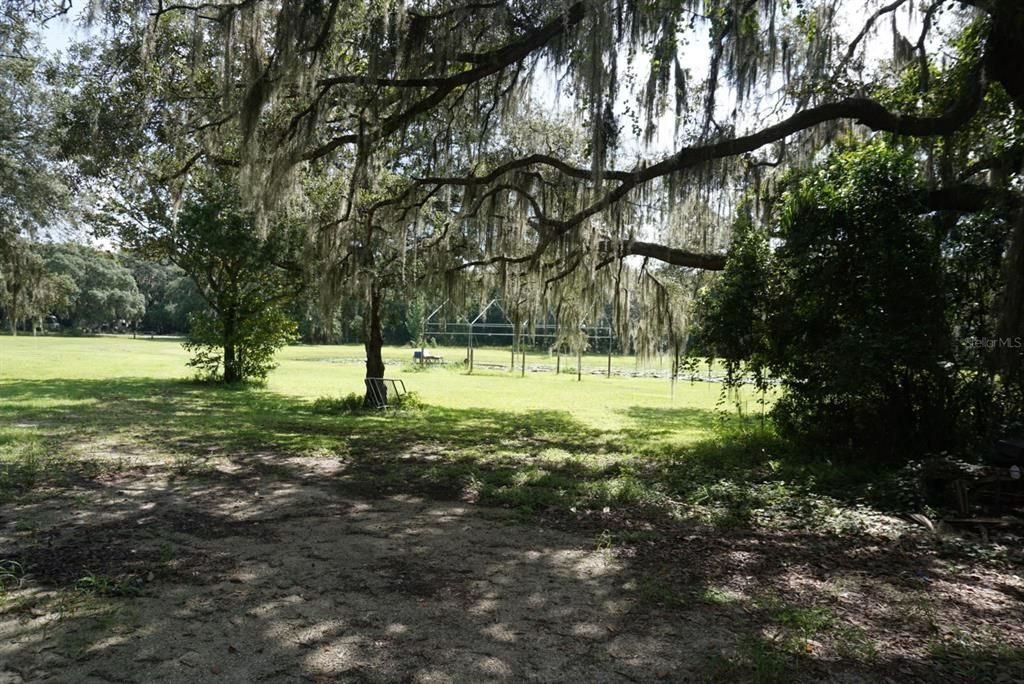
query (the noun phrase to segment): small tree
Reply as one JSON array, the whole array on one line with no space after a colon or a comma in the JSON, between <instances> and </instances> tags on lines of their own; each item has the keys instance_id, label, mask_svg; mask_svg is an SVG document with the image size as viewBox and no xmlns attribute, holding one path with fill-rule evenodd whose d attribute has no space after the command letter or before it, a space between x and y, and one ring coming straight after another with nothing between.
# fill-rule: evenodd
<instances>
[{"instance_id":1,"label":"small tree","mask_svg":"<svg viewBox=\"0 0 1024 684\"><path fill-rule=\"evenodd\" d=\"M295 227L284 222L273 223L261 234L253 214L242 209L236 185L228 177L198 170L183 190L179 210L174 212L170 198L162 196L160 188L150 188L149 194L141 193L137 201L112 203L100 218L106 229L144 256L168 260L182 269L195 283L209 309L189 315L190 328L185 348L193 355L190 363L203 377L230 383L264 380L273 366L273 353L296 337L297 327L286 312L304 288L303 271L299 262L300 237Z\"/></svg>"},{"instance_id":2,"label":"small tree","mask_svg":"<svg viewBox=\"0 0 1024 684\"><path fill-rule=\"evenodd\" d=\"M297 338L297 325L276 305L249 315L237 315L241 312L219 314L214 309L190 314L188 339L183 346L193 356L188 365L197 369L202 376L213 379L222 379L226 382L249 381L262 382L274 367L273 358L275 351Z\"/></svg>"},{"instance_id":3,"label":"small tree","mask_svg":"<svg viewBox=\"0 0 1024 684\"><path fill-rule=\"evenodd\" d=\"M263 381L273 366L273 353L297 337L297 326L284 311L304 287L301 270L296 258L298 246L294 232L285 225L271 226L264 238L259 236L252 216L239 208L237 191L228 183L212 182L203 187L185 202L177 221L162 241L170 258L194 279L210 309L190 315L189 339L185 346L193 356L190 364L206 376L230 383L242 381Z\"/></svg>"}]
</instances>

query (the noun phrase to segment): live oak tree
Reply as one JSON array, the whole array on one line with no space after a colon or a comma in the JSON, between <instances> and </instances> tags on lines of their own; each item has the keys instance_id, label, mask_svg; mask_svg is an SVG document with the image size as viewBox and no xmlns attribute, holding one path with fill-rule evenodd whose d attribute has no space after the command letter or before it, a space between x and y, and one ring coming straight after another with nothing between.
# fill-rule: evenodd
<instances>
[{"instance_id":1,"label":"live oak tree","mask_svg":"<svg viewBox=\"0 0 1024 684\"><path fill-rule=\"evenodd\" d=\"M9 235L0 245L0 305L3 309L12 337L17 335L19 322L25 317L28 294L33 283L43 276L44 272L42 259L31 247L28 241L16 235Z\"/></svg>"},{"instance_id":2,"label":"live oak tree","mask_svg":"<svg viewBox=\"0 0 1024 684\"><path fill-rule=\"evenodd\" d=\"M43 262L44 273L51 278L63 278L69 285L66 289L66 305L57 310L41 311L36 315L56 314L78 331L96 331L105 326L113 326L120 323L133 326L145 313L145 301L130 270L123 265L116 256L85 245L71 244L44 244L36 246ZM54 285L44 285L41 291L52 290Z\"/></svg>"},{"instance_id":3,"label":"live oak tree","mask_svg":"<svg viewBox=\"0 0 1024 684\"><path fill-rule=\"evenodd\" d=\"M39 21L45 18L42 7L34 7L32 3L2 2L0 6L0 276L7 294L8 318L17 319L27 312L17 310L31 288L26 278L37 275L39 257L31 245L31 239L38 233L57 224L68 204L68 193L58 164L52 127L54 107L46 81L46 65L40 56L35 31Z\"/></svg>"},{"instance_id":4,"label":"live oak tree","mask_svg":"<svg viewBox=\"0 0 1024 684\"><path fill-rule=\"evenodd\" d=\"M326 244L343 260L354 235L362 235L361 251L381 242L404 245L413 226L430 272L455 289L450 274L491 278L527 293L535 317L551 306L558 290L592 305L621 296L623 278L611 276L628 256L644 260L635 288L649 293L652 305L669 300L655 264L720 271L737 195L752 192L756 219L779 171L808 162L840 132L889 134L916 147L925 186L921 210L951 214L950 230L962 215L983 211L997 213L1004 233L1004 284L995 302L1001 336L1018 336L1024 326L1024 222L1019 191L1024 71L1018 37L1024 32L1024 7L1012 0L966 2L893 0L849 24L850 12L839 2L782 3L766 0L707 2L416 2L342 3L338 0L251 0L235 3L154 1L135 5L136 13L108 2L105 39L80 52L78 95L64 122L96 167L142 154L154 162L156 177L173 187L203 163L237 170L246 207L256 213L258 226L303 204L304 179L326 174L338 183L333 216L312 228L311 244ZM567 151L539 136L523 146L510 145L518 115L536 93L568 102L586 132L585 144ZM666 306L650 306L652 325L670 331ZM1000 354L1006 377L1019 375L1020 355ZM885 49L874 36L889 22Z\"/></svg>"},{"instance_id":5,"label":"live oak tree","mask_svg":"<svg viewBox=\"0 0 1024 684\"><path fill-rule=\"evenodd\" d=\"M35 321L40 317L54 312L40 310L44 303L49 297L40 297L37 293L46 292L57 289L48 277L43 259L33 244L28 240L19 236L9 236L0 246L0 306L3 310L11 335L17 336L19 324L23 321L33 321L32 331L35 332Z\"/></svg>"}]
</instances>

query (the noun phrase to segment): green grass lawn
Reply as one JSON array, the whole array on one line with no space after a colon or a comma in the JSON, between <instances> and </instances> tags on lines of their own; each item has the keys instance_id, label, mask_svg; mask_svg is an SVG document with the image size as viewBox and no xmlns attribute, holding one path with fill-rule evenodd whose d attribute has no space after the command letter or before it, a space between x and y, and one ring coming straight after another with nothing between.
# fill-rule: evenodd
<instances>
[{"instance_id":1,"label":"green grass lawn","mask_svg":"<svg viewBox=\"0 0 1024 684\"><path fill-rule=\"evenodd\" d=\"M757 424L757 418L742 420L718 408L722 386L711 382L671 382L660 378L562 374L477 370L470 375L463 367L415 367L408 348L388 348L389 376L402 378L427 406L413 411L342 414L314 410L315 399L362 391L362 349L355 346L294 346L281 351L278 366L264 389L229 389L192 382L186 356L177 340L120 338L4 337L0 339L0 462L0 483L8 497L28 492L40 483L53 483L68 470L122 469L145 460L199 467L206 460L236 451L264 451L355 460L351 478L360 488L419 486L530 510L558 507L625 505L677 510L679 502L689 500L705 514L715 511L722 473L735 468L756 477L772 462L767 452L757 455L763 463L753 470L744 459L751 446L735 436L735 428ZM751 393L740 402L757 416L757 397ZM504 357L503 350L482 350L476 359ZM410 451L430 450L432 460L409 458ZM635 360L619 358L616 366L636 367ZM728 439L720 438L724 429L734 430ZM677 467L685 459L692 467Z\"/></svg>"},{"instance_id":2,"label":"green grass lawn","mask_svg":"<svg viewBox=\"0 0 1024 684\"><path fill-rule=\"evenodd\" d=\"M265 389L233 389L193 382L179 341L118 338L0 337L0 506L32 536L34 507L63 498L88 504L94 489L145 480L146 473L164 473L174 488L225 485L249 492L231 472L283 488L300 485L318 466L333 466L327 487L346 500L424 499L502 507L508 517L562 526L593 535L594 549L635 559L636 594L645 611L727 611L735 601L745 602L740 621L756 618L769 626L768 638L759 630L728 657L713 656L711 680L792 681L823 639L860 667L875 668L892 625L874 622L880 638L869 639L853 609L823 592L791 591L790 565L802 583L823 562L842 557L847 569L830 570L838 589L881 572L891 584L870 587L872 597L892 588L902 605L947 609L916 576L952 576L972 562L1019 568L1011 548L912 537L913 527L893 517L887 472L829 461L827 454L796 453L762 427L757 396L749 390L739 398L744 416L720 397L720 384L637 377L535 373L480 369L469 375L463 367L413 367L410 348L387 349L388 376L403 378L424 404L401 410L344 412L327 400L362 390L362 349L352 346L297 346L284 349ZM986 638L941 659L988 674L1022 660L1019 650L996 651L997 638ZM755 552L766 558L777 580L766 588L729 589L733 570L744 576L759 572L742 565ZM933 621L921 618L903 641L925 644ZM505 350L478 351L477 360L508 358ZM617 358L617 367L636 368L634 359ZM604 358L590 357L587 366L601 368ZM893 545L900 539L913 539L905 549ZM459 350L442 350L447 360Z\"/></svg>"},{"instance_id":3,"label":"green grass lawn","mask_svg":"<svg viewBox=\"0 0 1024 684\"><path fill-rule=\"evenodd\" d=\"M606 429L653 430L658 436L690 440L706 437L709 426L694 420L671 421L673 411L681 416L714 409L722 393L718 383L679 381L673 387L669 379L594 375L591 371L605 369L606 356L586 356L582 381L577 381L575 373L529 372L522 378L518 364L514 372L478 367L470 375L462 365L420 367L411 361L412 349L405 347L388 347L384 353L389 377L400 378L429 405L451 409L489 409L514 413L542 410L567 412L583 424ZM174 339L137 339L114 337L69 338L61 337L0 337L0 382L23 380L119 380L123 379L184 380L191 376L185 352ZM355 345L289 346L278 354L279 367L272 372L265 390L256 390L255 396L280 395L298 400L363 392L363 348ZM510 352L499 349L476 349L476 361L491 364L508 363ZM614 369L633 369L639 366L633 357L613 357ZM433 350L447 359L463 359L466 350L444 348ZM527 364L554 364L547 354L527 354ZM760 409L754 395L744 397L743 406L756 413ZM644 367L659 368L663 365L654 360Z\"/></svg>"},{"instance_id":4,"label":"green grass lawn","mask_svg":"<svg viewBox=\"0 0 1024 684\"><path fill-rule=\"evenodd\" d=\"M421 368L411 362L411 348L387 349L388 376L403 378L425 405L414 410L348 413L318 409L316 400L363 391L362 348L355 346L295 346L284 349L265 389L232 389L193 382L179 341L166 339L31 337L0 337L0 497L10 499L78 477L160 463L194 471L236 453L264 453L344 459L348 465L344 485L372 493L413 490L512 507L525 513L610 507L643 515L726 524L858 526L862 517L838 504L832 493L860 497L862 485L876 486L878 473L837 468L812 454L794 458L761 425L758 395L748 389L737 399L723 401L720 384L639 377L537 373L479 369L470 374L459 365ZM504 350L481 350L476 359L507 358ZM619 357L616 367L636 368L636 360ZM590 368L607 362L603 357L589 357ZM456 350L441 350L449 359Z\"/></svg>"}]
</instances>

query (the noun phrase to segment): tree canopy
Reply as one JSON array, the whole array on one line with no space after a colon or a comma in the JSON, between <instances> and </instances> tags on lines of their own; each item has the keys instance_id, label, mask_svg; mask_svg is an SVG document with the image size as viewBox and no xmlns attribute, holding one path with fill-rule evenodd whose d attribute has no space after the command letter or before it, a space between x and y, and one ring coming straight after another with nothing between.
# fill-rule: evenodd
<instances>
[{"instance_id":1,"label":"tree canopy","mask_svg":"<svg viewBox=\"0 0 1024 684\"><path fill-rule=\"evenodd\" d=\"M528 323L560 310L577 323L612 304L620 335L644 350L681 335L699 279L670 269L722 270L735 216L746 205L754 223L769 215L787 170L809 165L840 136L881 137L912 152L918 212L943 214L942 230L957 235L981 211L1000 227L1003 273L988 306L1003 337L1019 336L1024 324L1024 217L1020 193L1024 92L1018 44L1024 10L1012 0L873 3L861 13L842 3L754 1L692 2L589 0L556 3L387 0L383 2L253 0L239 3L154 1L129 4L98 2L91 7L92 36L68 53L60 115L64 153L75 159L84 179L122 198L150 196L175 212L195 176L230 173L261 236L284 217L307 224L307 261L325 310L352 296L371 303L411 285L459 300L498 287ZM995 351L1005 378L1020 375L1021 355ZM380 328L371 310L366 323Z\"/></svg>"},{"instance_id":2,"label":"tree canopy","mask_svg":"<svg viewBox=\"0 0 1024 684\"><path fill-rule=\"evenodd\" d=\"M530 272L542 287L569 268L590 270L629 255L670 264L714 270L722 268L732 190L769 189L773 164L800 163L843 128L858 127L918 139L928 156L929 208L965 211L1002 201L1020 205L1010 186L982 171L1019 172L1021 87L1017 39L1022 13L1014 2L893 2L864 17L860 31L845 27L854 17L838 3L717 2L435 3L348 3L322 2L142 3L136 13L108 5L104 37L79 51L80 98L66 115L73 142L89 149L88 158L106 169L112 150L130 167L145 163L147 178L175 182L203 164L237 168L248 204L263 212L296 206L307 173L338 184L319 199L331 203L319 236L337 246L387 231L428 238L422 248L441 246L440 271L499 269ZM567 146L549 131L517 132L529 101L558 95L582 130ZM873 34L891 18L892 46L880 52ZM970 130L970 145L957 137Z\"/></svg>"},{"instance_id":3,"label":"tree canopy","mask_svg":"<svg viewBox=\"0 0 1024 684\"><path fill-rule=\"evenodd\" d=\"M118 323L133 324L145 313L145 302L130 271L113 256L86 246L66 244L47 244L38 247L46 273L66 278L70 285L65 314L72 327L82 330L97 330L102 327ZM43 314L53 313L44 309Z\"/></svg>"},{"instance_id":4,"label":"tree canopy","mask_svg":"<svg viewBox=\"0 0 1024 684\"><path fill-rule=\"evenodd\" d=\"M789 181L767 230L741 218L724 275L704 296L702 318L703 343L725 361L733 379L751 369L759 379L776 378L786 391L773 410L777 426L792 437L823 447L885 456L919 454L953 448L974 436L978 421L996 423L1008 417L991 391L994 379L971 356L970 349L954 343L954 326L965 336L988 336L962 315L964 306L976 301L971 294L964 300L944 281L964 266L962 256L940 240L939 217L923 217L919 206L921 195L911 155L878 142L840 146L817 167Z\"/></svg>"}]
</instances>

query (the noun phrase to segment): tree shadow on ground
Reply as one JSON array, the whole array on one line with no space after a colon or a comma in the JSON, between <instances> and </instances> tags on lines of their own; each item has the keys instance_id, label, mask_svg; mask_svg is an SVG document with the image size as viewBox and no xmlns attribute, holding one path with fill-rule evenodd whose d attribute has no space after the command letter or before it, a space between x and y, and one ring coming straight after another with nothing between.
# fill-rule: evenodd
<instances>
[{"instance_id":1,"label":"tree shadow on ground","mask_svg":"<svg viewBox=\"0 0 1024 684\"><path fill-rule=\"evenodd\" d=\"M386 681L576 680L581 681L816 681L830 679L983 681L1022 677L1020 568L944 563L928 545L823 531L751 529L757 507L772 499L734 492L751 466L773 460L758 444L696 445L638 459L621 437L584 426L562 411L529 413L436 409L408 413L330 416L314 413L308 403L266 392L240 392L160 380L9 382L0 387L1 454L5 476L0 555L24 570L20 588L7 591L0 616L0 665L28 681L59 671L67 680ZM728 525L641 515L643 504L684 496L697 500L703 488L733 515ZM30 484L16 469L33 458L43 461Z\"/></svg>"},{"instance_id":2,"label":"tree shadow on ground","mask_svg":"<svg viewBox=\"0 0 1024 684\"><path fill-rule=\"evenodd\" d=\"M684 408L668 408L633 406L616 411L629 419L631 423L625 429L626 433L639 439L656 439L674 436L682 431L696 430L703 431L711 429L718 418L720 423L722 414L706 409Z\"/></svg>"},{"instance_id":3,"label":"tree shadow on ground","mask_svg":"<svg viewBox=\"0 0 1024 684\"><path fill-rule=\"evenodd\" d=\"M601 430L576 420L568 411L509 411L428 407L421 410L336 414L317 412L312 402L267 391L243 391L192 382L139 378L103 380L9 381L0 386L0 421L14 427L0 431L0 499L45 482L140 467L155 460L197 470L224 458L250 454L307 455L346 460L350 468L342 484L355 493L371 495L408 491L434 497L513 506L531 514L549 508L627 508L645 515L679 517L730 527L787 520L799 526L831 524L832 509L860 506L867 486L876 486L882 475L875 469L806 458L754 427L757 421L730 419L713 410L690 408L660 409L629 407L620 412L630 421L623 429Z\"/></svg>"},{"instance_id":4,"label":"tree shadow on ground","mask_svg":"<svg viewBox=\"0 0 1024 684\"><path fill-rule=\"evenodd\" d=\"M989 577L975 579L975 595L937 601L921 586L923 572L941 593L961 581L911 554L872 544L854 545L819 534L662 534L650 550L625 555L580 532L520 522L503 510L405 495L354 497L336 487L348 465L325 459L252 455L197 472L162 469L102 476L85 485L4 508L18 523L0 532L0 557L17 559L26 570L20 588L7 592L0 617L0 663L28 681L55 675L69 681L466 681L539 679L585 681L819 681L827 678L892 676L902 681L978 681L1018 673L1022 656L1014 636L998 647L980 637L960 654L933 634L937 620L953 620L965 630L980 625L1010 632L1022 609L1011 596L999 603ZM923 634L928 646L907 644ZM272 475L254 465L270 463Z\"/></svg>"},{"instance_id":5,"label":"tree shadow on ground","mask_svg":"<svg viewBox=\"0 0 1024 684\"><path fill-rule=\"evenodd\" d=\"M499 445L506 440L530 441L541 446L557 446L575 451L599 449L600 431L589 428L564 411L536 410L525 412L429 407L423 411L326 414L314 412L311 402L266 391L249 391L191 382L138 378L105 380L56 380L7 382L0 385L0 416L11 421L53 427L74 426L76 432L91 434L142 429L158 431L159 437L180 437L180 433L193 433L205 437L232 437L240 447L246 443L275 442L292 449L317 444L317 437L337 438L355 450L399 446L436 440L455 446L489 444Z\"/></svg>"}]
</instances>

